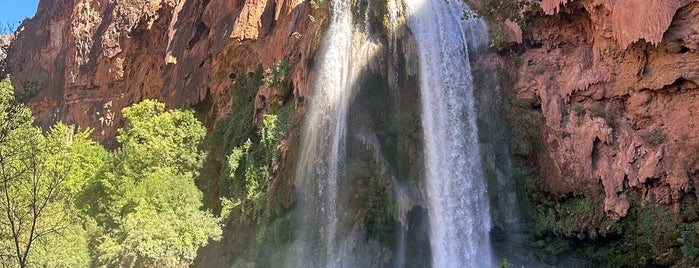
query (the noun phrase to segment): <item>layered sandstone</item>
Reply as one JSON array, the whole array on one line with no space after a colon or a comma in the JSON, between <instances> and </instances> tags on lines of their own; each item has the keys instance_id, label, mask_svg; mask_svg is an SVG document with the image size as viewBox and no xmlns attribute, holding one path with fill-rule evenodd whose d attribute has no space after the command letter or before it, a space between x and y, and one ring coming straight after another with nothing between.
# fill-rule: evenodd
<instances>
[{"instance_id":1,"label":"layered sandstone","mask_svg":"<svg viewBox=\"0 0 699 268\"><path fill-rule=\"evenodd\" d=\"M288 60L290 68L288 83L298 97L307 94L311 82L307 63L316 43L322 20L312 17L314 11L308 3L297 0L136 0L121 1L100 0L40 0L36 16L24 24L13 45L17 48L10 58L13 82L17 91L30 96L29 104L42 125L46 125L58 121L95 128L94 138L110 141L121 124L120 108L147 98L158 98L173 107L189 104L198 109L209 126L230 110L231 96L228 90L236 76L255 70L259 64L266 68L282 60ZM288 97L292 92L273 92Z\"/></svg>"},{"instance_id":2,"label":"layered sandstone","mask_svg":"<svg viewBox=\"0 0 699 268\"><path fill-rule=\"evenodd\" d=\"M604 210L612 219L618 219L628 214L630 192L640 192L643 200L672 206L678 213L684 201L695 200L699 183L699 134L696 130L699 125L699 66L698 35L699 2L676 0L669 1L561 0L542 1L543 13L534 17L530 30L525 34L524 42L529 49L512 61L517 65L510 69L515 78L514 89L519 99L535 99L535 107L545 118L541 131L542 149L537 158L547 188L553 193L573 193L594 194L601 183L605 197Z\"/></svg>"}]
</instances>

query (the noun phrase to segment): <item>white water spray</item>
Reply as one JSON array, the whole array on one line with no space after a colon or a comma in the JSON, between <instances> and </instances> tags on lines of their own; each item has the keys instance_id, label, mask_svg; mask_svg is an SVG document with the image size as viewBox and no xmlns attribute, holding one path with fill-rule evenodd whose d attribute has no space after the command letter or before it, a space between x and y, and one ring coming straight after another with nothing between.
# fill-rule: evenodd
<instances>
[{"instance_id":1,"label":"white water spray","mask_svg":"<svg viewBox=\"0 0 699 268\"><path fill-rule=\"evenodd\" d=\"M491 267L494 263L489 242L490 218L485 179L482 173L474 104L471 70L469 61L468 46L480 44L484 40L468 40L483 37L475 34L485 28L484 22L476 19L461 20L466 8L459 0L406 0L411 13L410 24L417 43L420 62L420 83L422 98L422 118L425 146L426 182L429 202L430 234L433 267Z\"/></svg>"},{"instance_id":2,"label":"white water spray","mask_svg":"<svg viewBox=\"0 0 699 268\"><path fill-rule=\"evenodd\" d=\"M298 166L296 174L296 186L299 205L298 230L288 265L295 267L335 267L339 265L338 254L338 221L344 208L337 202L338 194L338 184L344 170L347 114L351 97L351 57L352 23L349 0L332 0L333 14L321 49L323 53L321 57L313 94L309 101L310 105L302 133Z\"/></svg>"}]
</instances>

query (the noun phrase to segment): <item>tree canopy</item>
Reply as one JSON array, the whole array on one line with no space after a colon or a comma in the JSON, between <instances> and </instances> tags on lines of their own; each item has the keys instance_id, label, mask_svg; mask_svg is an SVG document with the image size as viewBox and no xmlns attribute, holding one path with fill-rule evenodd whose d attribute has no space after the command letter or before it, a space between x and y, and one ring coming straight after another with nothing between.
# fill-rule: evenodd
<instances>
[{"instance_id":1,"label":"tree canopy","mask_svg":"<svg viewBox=\"0 0 699 268\"><path fill-rule=\"evenodd\" d=\"M4 267L82 267L93 266L144 267L186 267L192 263L198 249L213 239L220 239L221 231L220 221L209 212L202 210L202 193L194 183L206 154L198 148L207 131L190 110L166 110L164 104L153 100L147 100L122 110L127 127L118 130L121 147L109 152L90 138L91 130L84 130L58 123L45 132L33 125L33 116L27 107L15 101L11 84L8 78L0 82L0 264Z\"/></svg>"}]
</instances>

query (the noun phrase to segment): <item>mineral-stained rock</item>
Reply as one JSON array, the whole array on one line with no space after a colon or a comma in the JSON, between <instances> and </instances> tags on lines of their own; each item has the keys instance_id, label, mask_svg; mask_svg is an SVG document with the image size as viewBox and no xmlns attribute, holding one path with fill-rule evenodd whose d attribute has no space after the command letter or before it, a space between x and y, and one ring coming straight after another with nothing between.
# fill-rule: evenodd
<instances>
[{"instance_id":1,"label":"mineral-stained rock","mask_svg":"<svg viewBox=\"0 0 699 268\"><path fill-rule=\"evenodd\" d=\"M525 41L532 47L516 59L514 92L521 98L538 97L545 123L541 128L543 153L537 157L546 185L554 193L597 191L599 183L603 186L605 196L604 209L611 218L617 220L625 216L629 207L628 193L634 190L643 192L643 200L673 206L676 210L683 195L695 195L697 184L690 176L699 166L699 115L699 69L698 32L699 3L695 1L679 1L550 0L542 2L543 14L535 16Z\"/></svg>"},{"instance_id":2,"label":"mineral-stained rock","mask_svg":"<svg viewBox=\"0 0 699 268\"><path fill-rule=\"evenodd\" d=\"M567 11L564 6L572 2L579 2L583 3L596 30L606 37L613 37L623 49L634 42L642 39L651 44L659 44L663 39L663 35L667 30L673 20L676 12L681 8L695 1L691 0L650 0L640 1L618 0L594 0L590 1L568 0L542 0L540 4L542 10L549 15Z\"/></svg>"},{"instance_id":3,"label":"mineral-stained rock","mask_svg":"<svg viewBox=\"0 0 699 268\"><path fill-rule=\"evenodd\" d=\"M48 125L59 120L71 124L95 128L94 137L107 142L111 141L121 123L120 109L145 98L157 98L176 108L188 103L204 112L206 124L210 126L230 110L231 96L228 91L235 76L254 71L259 64L266 68L283 59L289 62L290 69L288 83L296 96L305 96L309 91L310 78L307 60L313 51L321 25L323 14L317 14L308 3L296 0L133 0L122 1L100 0L41 0L35 17L23 24L9 58L13 68L11 74L16 91L30 96L29 104L41 125ZM288 96L293 92L283 92Z\"/></svg>"}]
</instances>

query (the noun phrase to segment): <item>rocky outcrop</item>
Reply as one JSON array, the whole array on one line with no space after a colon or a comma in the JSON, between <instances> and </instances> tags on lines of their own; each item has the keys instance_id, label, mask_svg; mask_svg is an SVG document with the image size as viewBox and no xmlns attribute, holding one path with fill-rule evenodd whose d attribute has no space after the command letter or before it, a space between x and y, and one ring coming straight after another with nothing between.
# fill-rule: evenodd
<instances>
[{"instance_id":1,"label":"rocky outcrop","mask_svg":"<svg viewBox=\"0 0 699 268\"><path fill-rule=\"evenodd\" d=\"M695 111L699 110L699 55L697 39L699 28L696 22L699 15L699 1L677 1L551 0L540 3L544 13L533 16L531 28L524 34L524 44L529 47L521 54L510 58L513 65L509 71L515 79L513 89L518 98L534 100L533 108L543 114L544 124L541 128L541 150L536 157L547 189L554 193L595 194L600 183L604 190L604 210L611 219L618 220L626 215L630 205L629 192L640 192L644 201L672 206L677 214L686 200L696 200L699 183L699 137L696 131L699 121Z\"/></svg>"},{"instance_id":2,"label":"rocky outcrop","mask_svg":"<svg viewBox=\"0 0 699 268\"><path fill-rule=\"evenodd\" d=\"M189 104L198 109L209 126L230 110L231 97L229 89L235 77L253 71L259 64L266 68L284 59L290 67L288 92L274 92L288 98L292 93L301 97L308 93L310 80L308 60L316 46L322 19L307 2L296 0L137 0L119 1L97 0L61 0L57 1L40 1L36 16L24 24L13 45L18 48L9 57L13 69L11 73L16 90L31 97L28 102L41 124L46 125L58 121L95 128L94 138L107 141L114 137L117 128L121 123L120 108L147 98L158 98L173 107Z\"/></svg>"},{"instance_id":3,"label":"rocky outcrop","mask_svg":"<svg viewBox=\"0 0 699 268\"><path fill-rule=\"evenodd\" d=\"M678 9L685 6L694 1L690 0L660 0L638 1L614 0L595 0L591 1L576 1L584 3L585 10L590 14L590 19L595 29L606 38L614 38L623 49L634 42L642 39L651 44L656 45L660 43L663 39L663 35L669 28L674 16ZM565 12L565 5L570 2L576 2L573 0L542 0L540 5L544 13L548 15L553 15L559 12ZM579 3L574 3L573 6L581 4Z\"/></svg>"},{"instance_id":4,"label":"rocky outcrop","mask_svg":"<svg viewBox=\"0 0 699 268\"><path fill-rule=\"evenodd\" d=\"M9 45L13 39L13 35L11 34L0 34L0 47L10 46ZM0 50L0 60L5 58L6 57L6 53L4 48L3 50Z\"/></svg>"}]
</instances>

